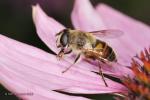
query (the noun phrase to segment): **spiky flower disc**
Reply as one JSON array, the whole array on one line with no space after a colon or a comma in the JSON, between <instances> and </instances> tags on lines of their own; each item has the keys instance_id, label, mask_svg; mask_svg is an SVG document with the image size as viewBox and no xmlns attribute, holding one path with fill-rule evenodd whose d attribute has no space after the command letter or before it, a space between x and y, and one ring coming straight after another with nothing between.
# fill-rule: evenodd
<instances>
[{"instance_id":1,"label":"spiky flower disc","mask_svg":"<svg viewBox=\"0 0 150 100\"><path fill-rule=\"evenodd\" d=\"M125 77L125 80L124 78L123 82L125 85L129 90L128 96L126 96L125 100L127 99L128 100L150 100L150 47L149 50L145 49L145 50L141 52L140 56L136 56L136 58L138 58L137 60L133 59L132 61L131 68L133 72L135 75L135 77L133 79L129 77Z\"/></svg>"}]
</instances>

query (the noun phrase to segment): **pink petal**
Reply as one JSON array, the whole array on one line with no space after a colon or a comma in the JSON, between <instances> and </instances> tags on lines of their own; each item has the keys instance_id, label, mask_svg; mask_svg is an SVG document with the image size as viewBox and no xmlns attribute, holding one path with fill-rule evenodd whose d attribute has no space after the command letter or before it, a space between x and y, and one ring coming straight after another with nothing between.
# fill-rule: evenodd
<instances>
[{"instance_id":1,"label":"pink petal","mask_svg":"<svg viewBox=\"0 0 150 100\"><path fill-rule=\"evenodd\" d=\"M52 18L47 16L44 12L40 7L39 5L35 5L37 6L33 6L33 10L32 12L33 16L33 20L35 24L35 25L38 35L41 39L51 50L56 52L57 51L59 50L56 48L56 44L52 42L55 42L56 41L55 37L56 36L54 35L60 31L65 28L64 26Z\"/></svg>"},{"instance_id":2,"label":"pink petal","mask_svg":"<svg viewBox=\"0 0 150 100\"><path fill-rule=\"evenodd\" d=\"M61 29L63 28L59 28L61 26L63 26L59 24L58 26L58 22L54 21L54 19L51 19L53 18L47 16L38 5L33 7L33 19L36 21L34 21L37 28L37 31L40 37L40 38L45 37L45 40L49 40L44 43L47 43L50 49L51 47L53 51L54 49L54 52L57 52L58 50L56 47L55 38L55 34ZM99 24L101 23L102 24L100 20L101 20L99 16L98 18L98 15L94 10L89 2L83 0L80 0L83 2L84 1L86 5L87 4L86 8L82 7L80 4L80 2L78 6L77 3L80 1L77 0L75 6L75 8L74 9L78 7L79 5L79 8L82 8L77 10L79 10L83 12L88 13L86 9L91 9L88 11L94 11L90 13L94 13L93 12L95 13L92 15L88 15L87 13L87 16L91 16L89 17L89 21L88 19L84 19L83 17L83 20L81 16L81 19L79 15L79 17L81 22L84 23L84 21L88 23L90 23L90 25L94 25L102 27L101 26L101 25L97 25L98 21L95 22L93 21L93 17L91 21L90 18L91 17L94 15L96 16L97 20L99 20ZM94 66L84 61L81 61L78 65L82 70L93 71L98 71L98 67L94 65ZM129 69L125 68L123 69L127 69L123 71L119 69L120 70L118 73L118 70L114 70L107 67L107 70L104 71L105 73L117 76L118 77L120 77L120 75L126 75L126 73L127 73L131 74L130 73ZM74 59L74 58L66 56L64 60L70 63L72 63ZM46 27L47 26L53 26L54 28L50 27ZM75 14L75 11L73 11L73 14ZM87 28L89 26L85 24ZM42 26L46 26L44 27ZM57 27L58 29L57 31ZM86 68L85 66L86 64ZM117 71L117 73L115 72ZM78 13L77 14L78 16ZM56 29L55 28L56 27Z\"/></svg>"},{"instance_id":3,"label":"pink petal","mask_svg":"<svg viewBox=\"0 0 150 100\"><path fill-rule=\"evenodd\" d=\"M111 28L118 29L122 30L125 34L121 37L116 39L109 40L105 40L117 51L118 54L118 58L119 62L126 65L130 65L131 58L134 56L146 47L148 47L150 44L149 39L150 41L150 27L141 22L127 16L123 14L104 4L101 4L97 6L97 11L101 17L105 24L108 29Z\"/></svg>"},{"instance_id":4,"label":"pink petal","mask_svg":"<svg viewBox=\"0 0 150 100\"><path fill-rule=\"evenodd\" d=\"M30 85L31 84L36 85L46 91L47 90L57 90L72 91L78 93L104 93L117 92L121 92L126 91L126 88L120 84L107 79L106 80L109 86L110 87L106 87L103 82L99 76L91 72L78 68L76 64L72 69L71 69L67 72L63 74L61 73L66 67L70 65L71 64L65 61L60 62L56 60L56 57L43 51L28 45L23 44L14 40L8 39L8 38L1 35L0 36L0 63L1 69L0 73L6 77L8 77L7 74L9 74L9 80L14 82L14 84L19 81L20 84L25 84L25 87L30 88L25 82ZM10 88L12 84L7 83L7 80L8 79L2 78L0 77L1 82L5 87L5 82ZM17 91L18 87L15 88L15 86L13 91L19 92ZM84 91L79 91L82 90Z\"/></svg>"},{"instance_id":5,"label":"pink petal","mask_svg":"<svg viewBox=\"0 0 150 100\"><path fill-rule=\"evenodd\" d=\"M1 84L2 84L8 89L16 95L21 98L25 100L27 99L28 100L57 100L55 99L60 100L60 99L71 100L69 99L78 100L88 100L88 99L80 97L78 97L70 96L59 93L53 91L48 89L44 89L37 85L24 80L20 78L17 77L19 76L14 76L14 74L13 73L8 71L8 70L3 68L2 64L0 64L0 65L2 68L0 74L0 80Z\"/></svg>"},{"instance_id":6,"label":"pink petal","mask_svg":"<svg viewBox=\"0 0 150 100\"><path fill-rule=\"evenodd\" d=\"M102 63L101 65L102 65L103 74L104 73L108 75L110 75L114 77L121 78L125 76L129 76L132 77L133 76L133 72L128 68L122 65L118 64L113 64L113 66L109 66L105 64ZM99 72L99 68L97 64L98 63L94 61L93 63L92 59L90 62L85 60L83 60L79 62L75 65L79 65L77 67L77 69L81 69L86 71L90 71ZM66 61L71 63L72 65L73 59L72 57L66 57L62 60L66 60Z\"/></svg>"},{"instance_id":7,"label":"pink petal","mask_svg":"<svg viewBox=\"0 0 150 100\"><path fill-rule=\"evenodd\" d=\"M75 28L78 29L86 31L93 31L100 30L105 28L103 22L95 10L92 6L90 2L88 1L90 0L75 0L74 6L71 16L72 22Z\"/></svg>"}]
</instances>

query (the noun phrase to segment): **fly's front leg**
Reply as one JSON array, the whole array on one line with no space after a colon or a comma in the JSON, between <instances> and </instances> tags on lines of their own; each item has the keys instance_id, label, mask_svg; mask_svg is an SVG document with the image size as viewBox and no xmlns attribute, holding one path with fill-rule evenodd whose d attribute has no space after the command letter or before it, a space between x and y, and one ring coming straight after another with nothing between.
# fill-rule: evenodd
<instances>
[{"instance_id":1,"label":"fly's front leg","mask_svg":"<svg viewBox=\"0 0 150 100\"><path fill-rule=\"evenodd\" d=\"M64 54L70 54L72 51L72 49L69 50L64 52Z\"/></svg>"},{"instance_id":2,"label":"fly's front leg","mask_svg":"<svg viewBox=\"0 0 150 100\"><path fill-rule=\"evenodd\" d=\"M64 49L62 48L59 53L58 53L56 57L60 60L60 58L61 60L64 54Z\"/></svg>"},{"instance_id":3,"label":"fly's front leg","mask_svg":"<svg viewBox=\"0 0 150 100\"><path fill-rule=\"evenodd\" d=\"M67 51L63 50L65 49L63 47L61 50L57 55L57 57L59 60L63 58L64 54L70 54L72 51L72 49L71 49Z\"/></svg>"},{"instance_id":4,"label":"fly's front leg","mask_svg":"<svg viewBox=\"0 0 150 100\"><path fill-rule=\"evenodd\" d=\"M76 58L75 59L74 63L72 64L67 68L63 71L61 72L63 73L67 72L76 62L80 59L81 54L78 54Z\"/></svg>"}]
</instances>

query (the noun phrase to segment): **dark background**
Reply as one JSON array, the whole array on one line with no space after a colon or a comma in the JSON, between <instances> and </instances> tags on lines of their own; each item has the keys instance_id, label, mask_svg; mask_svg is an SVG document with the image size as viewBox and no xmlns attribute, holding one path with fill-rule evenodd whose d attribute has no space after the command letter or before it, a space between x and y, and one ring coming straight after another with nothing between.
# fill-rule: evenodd
<instances>
[{"instance_id":1,"label":"dark background","mask_svg":"<svg viewBox=\"0 0 150 100\"><path fill-rule=\"evenodd\" d=\"M28 44L32 45L50 52L50 51L42 41L41 43L41 41L36 34L35 28L32 19L31 5L38 3L39 3L46 13L50 16L55 18L55 19L63 24L68 27L72 27L70 18L70 14L72 10L73 4L73 0L0 0L0 33L9 37ZM150 5L150 0L91 0L91 1L94 6L97 4L102 2L107 4L128 15L149 25L150 25L150 11L149 13L150 8L149 3ZM5 100L9 99L14 100L18 100L15 96L9 95L6 96L5 93L9 93L8 91L4 89L4 87L0 85L0 100ZM105 98L105 100L111 100L113 99L112 96L98 95L91 95L88 97L98 100L98 98Z\"/></svg>"}]
</instances>

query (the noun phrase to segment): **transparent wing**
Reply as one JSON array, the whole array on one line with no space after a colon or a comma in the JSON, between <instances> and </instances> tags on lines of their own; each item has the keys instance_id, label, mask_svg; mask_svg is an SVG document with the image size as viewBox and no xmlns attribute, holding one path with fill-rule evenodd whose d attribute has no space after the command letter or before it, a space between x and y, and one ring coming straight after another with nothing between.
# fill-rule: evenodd
<instances>
[{"instance_id":1,"label":"transparent wing","mask_svg":"<svg viewBox=\"0 0 150 100\"><path fill-rule=\"evenodd\" d=\"M89 32L96 36L102 38L116 38L122 36L124 34L121 30L113 29L109 29L105 30L95 31Z\"/></svg>"}]
</instances>

